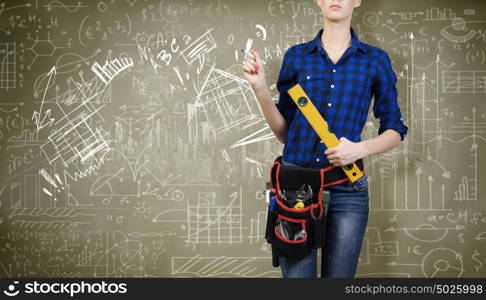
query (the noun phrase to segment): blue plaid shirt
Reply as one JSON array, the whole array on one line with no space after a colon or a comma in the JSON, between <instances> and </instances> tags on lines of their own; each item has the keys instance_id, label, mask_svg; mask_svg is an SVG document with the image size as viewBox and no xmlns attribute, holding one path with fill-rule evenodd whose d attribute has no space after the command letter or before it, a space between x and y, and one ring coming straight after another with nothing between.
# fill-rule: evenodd
<instances>
[{"instance_id":1,"label":"blue plaid shirt","mask_svg":"<svg viewBox=\"0 0 486 300\"><path fill-rule=\"evenodd\" d=\"M331 61L321 43L322 28L312 41L291 46L285 53L277 82L277 88L280 94L279 101L276 106L287 122L288 131L283 151L283 160L303 167L322 168L330 165L324 152L327 149L301 112L287 93L288 89L299 83L324 118L338 139L344 136L350 141L357 142L361 141L361 133L367 118L371 100L374 95L373 114L380 122L378 135L387 129L392 129L398 132L403 140L409 128L404 125L401 112L397 102L396 76L391 65L391 61L387 53L382 49L360 42L354 30L350 28L352 39L352 44L344 53L336 64Z\"/></svg>"}]
</instances>

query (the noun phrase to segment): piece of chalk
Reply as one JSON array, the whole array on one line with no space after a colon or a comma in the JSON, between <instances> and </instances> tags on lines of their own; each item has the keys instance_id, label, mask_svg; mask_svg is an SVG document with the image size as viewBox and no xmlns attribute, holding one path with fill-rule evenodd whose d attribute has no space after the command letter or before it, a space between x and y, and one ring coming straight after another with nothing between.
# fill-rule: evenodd
<instances>
[{"instance_id":1,"label":"piece of chalk","mask_svg":"<svg viewBox=\"0 0 486 300\"><path fill-rule=\"evenodd\" d=\"M240 50L245 54L245 55L250 57L254 59L256 57L252 56L254 55L252 54L247 51L243 49ZM262 64L265 66L267 66L267 62L263 60L261 60Z\"/></svg>"}]
</instances>

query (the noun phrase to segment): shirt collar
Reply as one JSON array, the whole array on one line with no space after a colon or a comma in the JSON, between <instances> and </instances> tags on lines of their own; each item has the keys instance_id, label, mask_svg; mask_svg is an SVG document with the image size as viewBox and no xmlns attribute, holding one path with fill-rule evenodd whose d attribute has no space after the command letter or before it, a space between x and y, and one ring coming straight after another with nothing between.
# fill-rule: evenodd
<instances>
[{"instance_id":1,"label":"shirt collar","mask_svg":"<svg viewBox=\"0 0 486 300\"><path fill-rule=\"evenodd\" d=\"M308 44L308 50L307 48L308 54L316 49L321 50L321 48L323 52L326 52L324 48L322 47L321 38L324 29L320 29L313 40ZM352 50L358 49L362 51L364 53L366 53L366 50L364 46L359 39L357 35L352 27L350 27L351 36L352 36L351 46Z\"/></svg>"}]
</instances>

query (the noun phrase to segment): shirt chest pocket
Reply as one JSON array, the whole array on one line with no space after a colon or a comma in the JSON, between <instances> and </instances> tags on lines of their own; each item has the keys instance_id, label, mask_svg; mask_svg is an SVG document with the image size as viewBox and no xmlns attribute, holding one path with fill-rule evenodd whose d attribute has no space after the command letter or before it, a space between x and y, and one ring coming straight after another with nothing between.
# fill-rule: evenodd
<instances>
[{"instance_id":1,"label":"shirt chest pocket","mask_svg":"<svg viewBox=\"0 0 486 300\"><path fill-rule=\"evenodd\" d=\"M330 77L324 72L301 72L298 77L298 82L301 86L310 99L318 109L318 110L322 110L323 104L329 92L330 86L329 88Z\"/></svg>"}]
</instances>

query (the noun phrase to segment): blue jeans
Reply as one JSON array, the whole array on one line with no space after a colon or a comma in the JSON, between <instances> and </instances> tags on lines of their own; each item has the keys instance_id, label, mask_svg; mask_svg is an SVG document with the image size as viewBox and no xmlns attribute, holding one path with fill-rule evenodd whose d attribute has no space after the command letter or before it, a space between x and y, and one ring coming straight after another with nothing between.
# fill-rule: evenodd
<instances>
[{"instance_id":1,"label":"blue jeans","mask_svg":"<svg viewBox=\"0 0 486 300\"><path fill-rule=\"evenodd\" d=\"M354 187L349 181L326 188L330 191L330 198L326 215L327 216L325 245L322 249L321 272L321 278L339 277L354 278L357 267L358 260L368 219L369 206L368 183L365 174ZM313 249L310 255L301 260L291 260L279 255L279 260L282 272L284 278L317 278L317 253L318 249ZM291 164L282 160L283 165L291 165Z\"/></svg>"}]
</instances>

